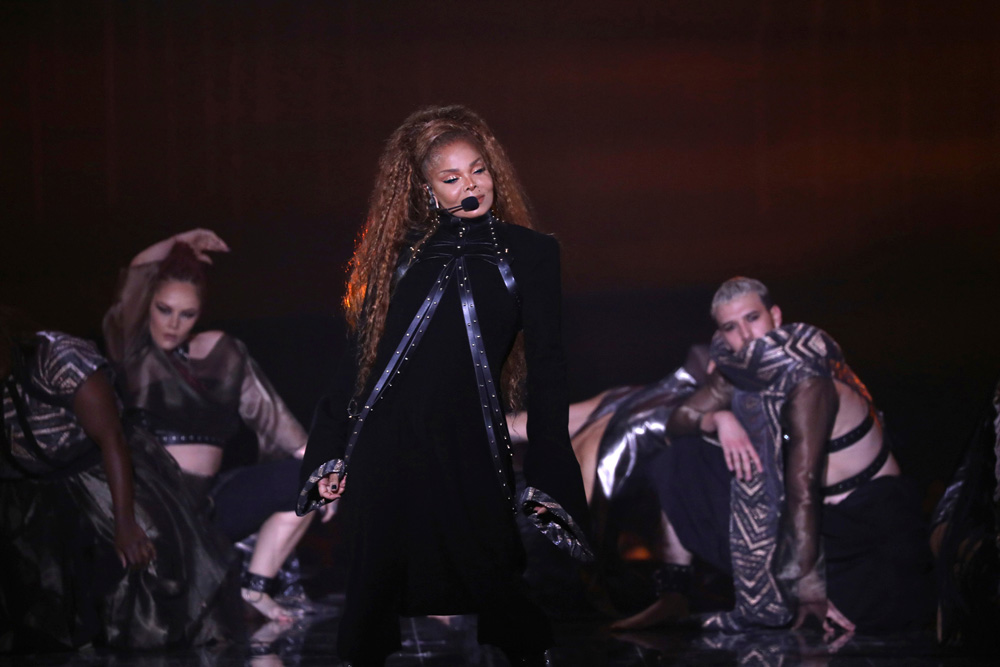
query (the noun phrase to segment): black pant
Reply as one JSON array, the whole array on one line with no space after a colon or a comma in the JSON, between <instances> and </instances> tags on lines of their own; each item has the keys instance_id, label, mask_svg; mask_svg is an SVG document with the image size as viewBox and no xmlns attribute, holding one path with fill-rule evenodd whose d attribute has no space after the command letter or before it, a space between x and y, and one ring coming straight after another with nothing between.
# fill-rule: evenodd
<instances>
[{"instance_id":1,"label":"black pant","mask_svg":"<svg viewBox=\"0 0 1000 667\"><path fill-rule=\"evenodd\" d=\"M274 513L294 511L299 488L300 460L293 458L230 469L214 477L202 477L186 473L184 477L188 487L199 502L211 501L213 522L231 541L236 542L256 532L264 521Z\"/></svg>"}]
</instances>

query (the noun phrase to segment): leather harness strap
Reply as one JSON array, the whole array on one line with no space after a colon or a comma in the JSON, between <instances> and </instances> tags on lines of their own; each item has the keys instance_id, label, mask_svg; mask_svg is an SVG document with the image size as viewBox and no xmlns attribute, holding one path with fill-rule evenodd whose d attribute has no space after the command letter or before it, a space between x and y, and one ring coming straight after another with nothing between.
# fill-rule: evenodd
<instances>
[{"instance_id":1,"label":"leather harness strap","mask_svg":"<svg viewBox=\"0 0 1000 667\"><path fill-rule=\"evenodd\" d=\"M439 249L432 249L418 259L448 258L427 296L421 305L357 415L351 415L355 422L347 443L344 456L345 468L359 439L364 423L385 391L400 372L409 355L418 345L444 294L454 277L458 276L458 288L476 380L485 430L498 480L512 511L516 511L513 494L501 461L501 441L510 455L510 439L492 372L489 366L466 260L470 258L483 259L497 267L508 291L516 304L520 306L520 296L512 270L497 240L495 228L491 217L486 220L491 238L477 241L465 238L466 225L460 221L457 243L450 250L460 250L466 245L466 253L450 252L443 256ZM405 270L398 275L405 275Z\"/></svg>"}]
</instances>

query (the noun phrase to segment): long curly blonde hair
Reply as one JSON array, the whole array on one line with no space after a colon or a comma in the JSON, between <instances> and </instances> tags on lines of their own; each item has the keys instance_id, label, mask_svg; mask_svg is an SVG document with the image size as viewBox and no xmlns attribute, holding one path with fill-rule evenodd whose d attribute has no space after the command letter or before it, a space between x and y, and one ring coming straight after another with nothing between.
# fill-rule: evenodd
<instances>
[{"instance_id":1,"label":"long curly blonde hair","mask_svg":"<svg viewBox=\"0 0 1000 667\"><path fill-rule=\"evenodd\" d=\"M359 353L356 393L360 393L367 382L384 329L391 296L392 280L400 254L408 238L419 237L417 248L432 234L436 226L436 216L426 184L425 167L436 152L455 142L464 140L479 150L493 179L494 191L493 212L505 222L533 228L525 195L505 151L481 116L460 105L424 107L411 115L390 136L380 160L366 220L349 267L349 275L343 303L348 324L358 337ZM504 366L502 382L508 402L513 406L519 402L525 371L523 338L520 334Z\"/></svg>"}]
</instances>

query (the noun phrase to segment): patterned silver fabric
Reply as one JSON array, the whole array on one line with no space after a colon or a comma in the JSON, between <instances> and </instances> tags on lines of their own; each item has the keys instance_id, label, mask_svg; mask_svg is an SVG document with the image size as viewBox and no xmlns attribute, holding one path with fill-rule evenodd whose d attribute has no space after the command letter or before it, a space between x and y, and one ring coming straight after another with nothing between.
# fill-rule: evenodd
<instances>
[{"instance_id":1,"label":"patterned silver fabric","mask_svg":"<svg viewBox=\"0 0 1000 667\"><path fill-rule=\"evenodd\" d=\"M674 408L697 389L697 380L682 366L661 380L645 387L613 390L588 419L588 424L609 414L613 415L605 430L598 448L596 472L597 481L606 498L613 499L622 489L639 465L667 445L666 424Z\"/></svg>"},{"instance_id":2,"label":"patterned silver fabric","mask_svg":"<svg viewBox=\"0 0 1000 667\"><path fill-rule=\"evenodd\" d=\"M345 461L339 458L328 460L313 471L299 493L296 510L298 516L303 516L309 512L325 505L332 501L318 496L314 490L321 479L332 473L343 476L345 469Z\"/></svg>"},{"instance_id":3,"label":"patterned silver fabric","mask_svg":"<svg viewBox=\"0 0 1000 667\"><path fill-rule=\"evenodd\" d=\"M593 562L595 556L579 526L562 506L547 494L535 487L528 487L522 492L519 502L522 511L531 523L554 544L574 558L584 562ZM547 513L540 515L533 510L537 507L547 508Z\"/></svg>"},{"instance_id":4,"label":"patterned silver fabric","mask_svg":"<svg viewBox=\"0 0 1000 667\"><path fill-rule=\"evenodd\" d=\"M27 361L26 373L30 379L26 387L17 385L16 389L27 407L27 422L39 446L50 460L58 464L66 464L94 447L72 412L72 403L77 389L95 372L108 364L93 343L59 332L44 331L37 334L38 349ZM2 388L3 420L12 455L23 468L34 474L45 474L51 471L48 465L33 454L26 445L9 387ZM0 476L9 478L22 476L0 459Z\"/></svg>"},{"instance_id":5,"label":"patterned silver fabric","mask_svg":"<svg viewBox=\"0 0 1000 667\"><path fill-rule=\"evenodd\" d=\"M785 509L785 470L782 433L782 412L793 389L808 377L832 377L850 386L871 404L871 398L865 387L845 362L839 347L833 339L816 327L800 323L783 326L749 343L738 354L731 352L720 333L713 338L712 355L722 373L736 388L732 406L760 455L764 470L747 481L734 478L731 497L730 544L732 554L736 603L733 611L709 616L704 622L705 627L727 631L739 631L753 627L779 627L790 623L795 605L795 584L804 575L797 560L798 536L782 535L782 513ZM822 579L824 572L822 550L817 546L819 555L814 572Z\"/></svg>"}]
</instances>

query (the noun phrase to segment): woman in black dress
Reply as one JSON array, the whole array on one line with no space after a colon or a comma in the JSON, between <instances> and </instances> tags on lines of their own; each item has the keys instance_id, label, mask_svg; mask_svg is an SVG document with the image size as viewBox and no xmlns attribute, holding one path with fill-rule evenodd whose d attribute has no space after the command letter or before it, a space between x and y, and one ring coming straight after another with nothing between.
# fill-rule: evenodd
<instances>
[{"instance_id":1,"label":"woman in black dress","mask_svg":"<svg viewBox=\"0 0 1000 667\"><path fill-rule=\"evenodd\" d=\"M482 119L460 105L419 110L391 135L382 157L366 224L353 259L344 304L352 331L351 346L329 392L318 407L303 464L304 483L298 510L304 513L343 495L353 543L346 607L338 635L338 652L355 664L380 664L400 646L398 616L479 613L479 641L499 646L515 664L540 664L552 633L543 612L528 600L521 575L525 555L514 519L517 511L531 516L549 536L580 557L588 549L577 537L587 513L579 469L568 439L565 360L560 333L560 272L558 243L533 230L522 192L504 151ZM530 416L524 471L528 487L520 497L516 496L503 403L517 400L523 381Z\"/></svg>"}]
</instances>

